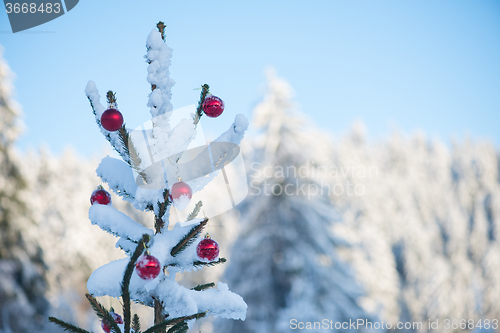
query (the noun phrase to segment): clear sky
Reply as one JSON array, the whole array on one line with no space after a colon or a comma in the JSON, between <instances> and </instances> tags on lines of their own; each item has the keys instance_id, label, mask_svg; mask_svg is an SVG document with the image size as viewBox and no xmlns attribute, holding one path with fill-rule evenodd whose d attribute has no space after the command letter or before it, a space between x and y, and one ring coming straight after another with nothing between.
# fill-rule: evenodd
<instances>
[{"instance_id":1,"label":"clear sky","mask_svg":"<svg viewBox=\"0 0 500 333\"><path fill-rule=\"evenodd\" d=\"M154 1L82 0L73 10L55 20L23 32L12 34L5 11L0 10L0 43L4 48L4 56L17 76L15 83L17 99L23 107L23 120L27 128L18 143L20 147L37 146L44 142L57 154L68 144L86 156L101 151L106 142L97 129L84 90L88 80L94 80L102 95L109 89L117 92L118 104L129 127L135 127L148 120L147 96L150 90L146 81L145 38L159 20L166 22L167 44L173 48L171 76L176 82L173 92L173 106L177 108L198 102L199 91L194 89L205 83L210 84L212 93L225 100L225 113L217 119L202 119L205 131L220 133L231 124L236 113L248 115L262 96L265 68L271 64L277 69L278 75L287 79L295 90L297 103L319 126L335 135L345 132L356 119L364 120L371 138L383 138L395 127L407 133L420 129L446 140L468 134L473 137L489 139L500 145L500 0L434 0L236 1Z\"/></svg>"}]
</instances>

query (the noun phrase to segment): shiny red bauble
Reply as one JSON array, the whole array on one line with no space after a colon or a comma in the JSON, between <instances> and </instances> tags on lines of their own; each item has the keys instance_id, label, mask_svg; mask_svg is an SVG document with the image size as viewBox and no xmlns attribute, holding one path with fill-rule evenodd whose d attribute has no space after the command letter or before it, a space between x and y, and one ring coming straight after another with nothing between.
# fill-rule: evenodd
<instances>
[{"instance_id":1,"label":"shiny red bauble","mask_svg":"<svg viewBox=\"0 0 500 333\"><path fill-rule=\"evenodd\" d=\"M192 197L192 190L190 186L186 183L181 181L174 184L173 185L170 190L170 199L173 201L180 199L183 196L190 200Z\"/></svg>"},{"instance_id":2,"label":"shiny red bauble","mask_svg":"<svg viewBox=\"0 0 500 333\"><path fill-rule=\"evenodd\" d=\"M216 259L218 257L219 253L219 245L213 240L207 236L197 245L197 254L200 258L205 260L212 261Z\"/></svg>"},{"instance_id":3,"label":"shiny red bauble","mask_svg":"<svg viewBox=\"0 0 500 333\"><path fill-rule=\"evenodd\" d=\"M156 278L159 274L161 270L161 266L159 261L153 256L147 254L140 257L136 263L136 271L139 276L143 279L148 280Z\"/></svg>"},{"instance_id":4,"label":"shiny red bauble","mask_svg":"<svg viewBox=\"0 0 500 333\"><path fill-rule=\"evenodd\" d=\"M108 131L115 131L121 128L124 122L122 114L116 109L112 108L111 108L109 109L108 109L102 114L101 119L101 123L102 127Z\"/></svg>"},{"instance_id":5,"label":"shiny red bauble","mask_svg":"<svg viewBox=\"0 0 500 333\"><path fill-rule=\"evenodd\" d=\"M111 326L108 322L103 320L101 323L101 326L103 330L107 333L110 333L111 329ZM110 313L113 318L117 324L123 324L123 320L121 316L111 311Z\"/></svg>"},{"instance_id":6,"label":"shiny red bauble","mask_svg":"<svg viewBox=\"0 0 500 333\"><path fill-rule=\"evenodd\" d=\"M96 203L102 205L106 205L110 204L111 200L111 195L100 186L99 188L92 192L91 196L90 201L92 205Z\"/></svg>"},{"instance_id":7,"label":"shiny red bauble","mask_svg":"<svg viewBox=\"0 0 500 333\"><path fill-rule=\"evenodd\" d=\"M218 97L211 95L205 98L203 103L202 108L204 112L208 117L213 117L211 118L217 117L221 115L224 109L224 102Z\"/></svg>"}]
</instances>

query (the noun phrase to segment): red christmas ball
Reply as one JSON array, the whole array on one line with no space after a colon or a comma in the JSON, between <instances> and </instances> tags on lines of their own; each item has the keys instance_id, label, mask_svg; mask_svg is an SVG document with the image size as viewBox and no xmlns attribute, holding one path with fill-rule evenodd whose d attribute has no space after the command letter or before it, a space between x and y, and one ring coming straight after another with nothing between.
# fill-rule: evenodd
<instances>
[{"instance_id":1,"label":"red christmas ball","mask_svg":"<svg viewBox=\"0 0 500 333\"><path fill-rule=\"evenodd\" d=\"M121 128L123 124L123 116L117 109L111 108L109 109L108 109L102 114L101 119L101 123L102 127L108 131L115 131Z\"/></svg>"},{"instance_id":2,"label":"red christmas ball","mask_svg":"<svg viewBox=\"0 0 500 333\"><path fill-rule=\"evenodd\" d=\"M138 275L143 279L147 280L156 278L159 274L161 270L161 266L159 261L153 256L146 254L138 259L136 263L136 270Z\"/></svg>"},{"instance_id":3,"label":"red christmas ball","mask_svg":"<svg viewBox=\"0 0 500 333\"><path fill-rule=\"evenodd\" d=\"M114 312L114 311L109 312L117 324L123 324L123 321L121 316L115 313ZM107 333L110 333L111 329L111 325L106 321L104 319L101 323L101 326L103 330Z\"/></svg>"},{"instance_id":4,"label":"red christmas ball","mask_svg":"<svg viewBox=\"0 0 500 333\"><path fill-rule=\"evenodd\" d=\"M183 196L185 196L190 200L192 197L192 191L190 187L187 183L181 181L176 183L171 187L170 192L170 196L171 200L177 200Z\"/></svg>"},{"instance_id":5,"label":"red christmas ball","mask_svg":"<svg viewBox=\"0 0 500 333\"><path fill-rule=\"evenodd\" d=\"M224 109L224 102L218 97L212 95L205 98L202 107L205 114L209 117L215 118L221 115Z\"/></svg>"},{"instance_id":6,"label":"red christmas ball","mask_svg":"<svg viewBox=\"0 0 500 333\"><path fill-rule=\"evenodd\" d=\"M111 201L111 197L109 193L100 186L99 188L92 192L91 196L90 201L92 205L95 203L103 205L108 205Z\"/></svg>"},{"instance_id":7,"label":"red christmas ball","mask_svg":"<svg viewBox=\"0 0 500 333\"><path fill-rule=\"evenodd\" d=\"M189 204L192 197L192 191L189 185L185 182L179 181L172 186L170 190L170 196L169 194L170 199L174 204L177 209L182 210L186 208Z\"/></svg>"},{"instance_id":8,"label":"red christmas ball","mask_svg":"<svg viewBox=\"0 0 500 333\"><path fill-rule=\"evenodd\" d=\"M197 246L197 255L202 259L208 260L211 261L215 260L218 257L219 253L219 247L217 243L213 240L207 236L207 237L200 241L198 245Z\"/></svg>"}]
</instances>

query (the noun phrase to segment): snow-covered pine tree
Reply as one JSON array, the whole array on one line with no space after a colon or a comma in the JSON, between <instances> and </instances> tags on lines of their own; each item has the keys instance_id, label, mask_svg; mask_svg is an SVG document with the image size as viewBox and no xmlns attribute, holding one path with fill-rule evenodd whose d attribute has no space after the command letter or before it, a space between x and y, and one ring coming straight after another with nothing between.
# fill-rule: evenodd
<instances>
[{"instance_id":1,"label":"snow-covered pine tree","mask_svg":"<svg viewBox=\"0 0 500 333\"><path fill-rule=\"evenodd\" d=\"M239 144L248 125L244 116L238 115L228 131L222 134L215 142L230 144L205 149L187 162L183 155L196 134L196 128L203 113L215 117L221 109L216 97L209 94L209 85L203 85L200 100L195 115L171 127L170 120L173 110L170 100L173 81L169 77L171 50L164 42L164 24L159 22L156 29L149 34L147 41L148 80L152 89L148 103L152 118L152 129L141 131L139 138L126 128L121 115L117 110L115 93L107 92L108 110L100 103L100 96L94 83L90 81L87 86L86 93L101 131L124 161L106 156L97 169L97 174L114 192L133 204L136 209L154 212L154 230L145 227L114 208L103 188L96 190L91 197L96 201L89 209L91 223L120 238L116 244L130 257L108 263L94 271L87 283L89 302L102 320L105 331L145 333L160 332L186 332L194 320L209 315L217 317L245 320L247 306L240 296L229 291L227 285L210 283L194 286L191 290L181 286L174 280L177 273L225 262L224 258L218 258L218 251L212 241L212 250L200 246L207 238L195 245L203 228L208 222L208 218L196 218L202 203L197 204L182 228L178 223L172 230L168 229L171 204L182 206L191 198L192 192L200 191L216 175L214 171L208 177L199 170L207 165L206 156L210 156L211 171L229 162L234 153L231 149ZM146 330L141 330L138 316L131 314L131 300L154 308L155 325ZM104 295L123 298L123 319L99 303L95 297ZM83 329L50 316L51 321L72 332L88 332ZM145 147L138 143L142 137L149 144ZM177 179L181 175L184 181Z\"/></svg>"},{"instance_id":2,"label":"snow-covered pine tree","mask_svg":"<svg viewBox=\"0 0 500 333\"><path fill-rule=\"evenodd\" d=\"M273 71L268 70L268 90L264 99L254 110L254 126L263 132L257 140L251 166L250 195L241 207L242 219L241 231L232 251L232 260L226 271L225 278L249 304L246 322L220 322L220 331L236 333L271 333L290 332L298 322L317 322L325 318L336 322L372 318L356 303L361 292L348 266L339 259L336 253L336 245L343 242L329 231L338 214L330 208L327 190L324 194L315 174L316 167L325 162L321 160L325 152L327 140L317 131L304 125L304 120L297 116L291 101L291 89L287 82L276 77ZM321 332L325 327L307 327L309 332Z\"/></svg>"},{"instance_id":3,"label":"snow-covered pine tree","mask_svg":"<svg viewBox=\"0 0 500 333\"><path fill-rule=\"evenodd\" d=\"M420 132L409 137L396 133L387 140L377 143L365 143L357 129L334 145L329 157L339 171L329 182L342 183L347 181L361 189L358 195L338 194L332 196L332 202L347 223L336 226L336 231L356 246L339 251L342 257L352 262L356 273L367 293L363 304L370 310L378 310L381 319L394 325L398 322L423 322L439 319L440 323L449 318L473 320L475 324L484 325L484 319L490 320L488 326L492 328L492 320L499 317L500 246L499 237L500 208L499 155L492 143L467 141L448 146L440 140L431 140ZM413 327L404 330L412 332L429 330L425 325L420 329ZM451 332L440 325L438 332Z\"/></svg>"},{"instance_id":4,"label":"snow-covered pine tree","mask_svg":"<svg viewBox=\"0 0 500 333\"><path fill-rule=\"evenodd\" d=\"M31 235L36 228L29 210L29 204L23 200L21 191L26 188L26 183L20 171L14 149L14 143L20 130L18 121L19 109L12 96L11 73L10 69L2 57L2 50L0 45L0 332L32 332L39 329L35 325L43 322L43 315L47 312L48 304L44 296L46 286L44 277L46 270L41 249Z\"/></svg>"}]
</instances>

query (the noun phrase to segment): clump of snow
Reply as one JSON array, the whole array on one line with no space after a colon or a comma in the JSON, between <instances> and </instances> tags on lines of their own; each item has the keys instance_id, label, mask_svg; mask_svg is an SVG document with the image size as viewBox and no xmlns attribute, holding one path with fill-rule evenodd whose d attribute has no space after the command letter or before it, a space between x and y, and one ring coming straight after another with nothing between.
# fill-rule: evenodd
<instances>
[{"instance_id":1,"label":"clump of snow","mask_svg":"<svg viewBox=\"0 0 500 333\"><path fill-rule=\"evenodd\" d=\"M101 120L100 119L105 110L105 109L100 103L100 99L101 97L97 89L95 82L90 80L87 84L85 91L86 96L89 98L92 103L93 107L96 114L97 119Z\"/></svg>"},{"instance_id":2,"label":"clump of snow","mask_svg":"<svg viewBox=\"0 0 500 333\"><path fill-rule=\"evenodd\" d=\"M189 204L191 200L190 196L186 195L182 195L178 198L173 200L173 203L176 208L180 210L184 210Z\"/></svg>"},{"instance_id":3,"label":"clump of snow","mask_svg":"<svg viewBox=\"0 0 500 333\"><path fill-rule=\"evenodd\" d=\"M123 196L125 200L132 201L137 189L137 187L132 170L128 164L118 159L107 156L102 161L96 170L97 176L107 183L112 190L117 194Z\"/></svg>"},{"instance_id":4,"label":"clump of snow","mask_svg":"<svg viewBox=\"0 0 500 333\"><path fill-rule=\"evenodd\" d=\"M98 225L102 229L112 234L135 241L139 241L145 233L153 236L153 231L136 222L126 215L111 206L103 205L92 205L89 210L89 218L94 225Z\"/></svg>"},{"instance_id":5,"label":"clump of snow","mask_svg":"<svg viewBox=\"0 0 500 333\"><path fill-rule=\"evenodd\" d=\"M227 284L220 282L217 285L217 289L211 289L201 292L193 292L192 295L198 305L198 311L207 311L215 317L220 317L228 319L236 319L245 320L246 316L247 305L244 301L242 297L230 291Z\"/></svg>"},{"instance_id":6,"label":"clump of snow","mask_svg":"<svg viewBox=\"0 0 500 333\"><path fill-rule=\"evenodd\" d=\"M107 295L113 297L121 297L121 289L120 285L127 265L129 261L129 257L117 260L113 261L95 270L88 279L87 286L89 293L95 296L100 296Z\"/></svg>"},{"instance_id":7,"label":"clump of snow","mask_svg":"<svg viewBox=\"0 0 500 333\"><path fill-rule=\"evenodd\" d=\"M152 117L154 118L172 111L172 106L170 102L171 98L171 89L176 82L169 77L170 58L171 60L172 49L168 47L162 39L160 33L156 30L152 30L147 39L146 45L148 49L146 57L149 63L147 71L148 71L147 80L151 85L156 85L156 89L152 91L149 97L148 104ZM162 119L168 123L168 119Z\"/></svg>"},{"instance_id":8,"label":"clump of snow","mask_svg":"<svg viewBox=\"0 0 500 333\"><path fill-rule=\"evenodd\" d=\"M144 187L138 187L135 196L135 200L132 205L137 209L141 210L145 210L147 206L154 203L163 201L163 190L143 188Z\"/></svg>"}]
</instances>

